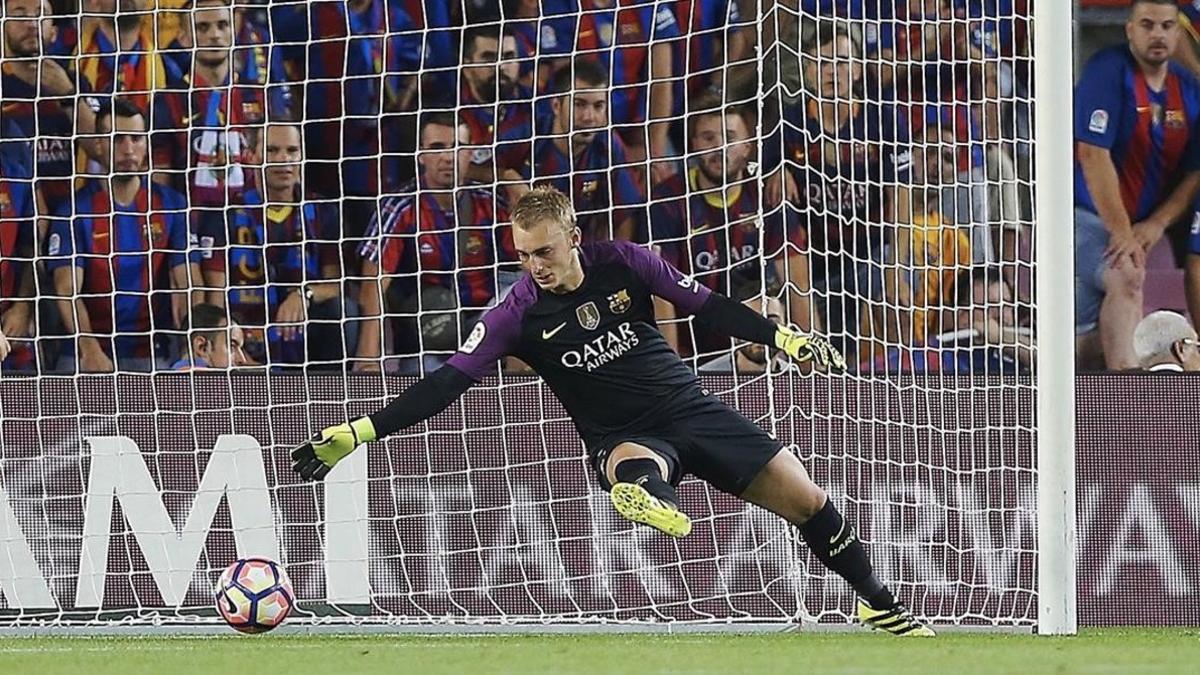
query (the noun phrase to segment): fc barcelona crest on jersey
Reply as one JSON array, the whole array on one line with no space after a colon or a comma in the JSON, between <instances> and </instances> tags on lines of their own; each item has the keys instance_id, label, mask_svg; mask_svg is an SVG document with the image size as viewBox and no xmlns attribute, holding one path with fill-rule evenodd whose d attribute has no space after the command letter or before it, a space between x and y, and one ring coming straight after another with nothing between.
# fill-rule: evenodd
<instances>
[{"instance_id":1,"label":"fc barcelona crest on jersey","mask_svg":"<svg viewBox=\"0 0 1200 675\"><path fill-rule=\"evenodd\" d=\"M617 292L608 296L610 310L615 314L623 314L631 307L631 299L627 289L622 289Z\"/></svg>"},{"instance_id":2,"label":"fc barcelona crest on jersey","mask_svg":"<svg viewBox=\"0 0 1200 675\"><path fill-rule=\"evenodd\" d=\"M579 322L582 327L587 330L593 330L598 327L600 320L600 314L598 308L594 302L589 301L583 305L579 306L576 311Z\"/></svg>"}]
</instances>

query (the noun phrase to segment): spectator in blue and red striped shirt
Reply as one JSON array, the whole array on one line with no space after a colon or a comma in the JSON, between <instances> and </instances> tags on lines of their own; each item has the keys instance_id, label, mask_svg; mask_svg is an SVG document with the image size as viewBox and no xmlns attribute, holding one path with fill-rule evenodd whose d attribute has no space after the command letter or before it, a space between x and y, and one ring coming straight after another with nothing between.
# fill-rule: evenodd
<instances>
[{"instance_id":1,"label":"spectator in blue and red striped shirt","mask_svg":"<svg viewBox=\"0 0 1200 675\"><path fill-rule=\"evenodd\" d=\"M563 15L544 23L555 32L555 40L559 50L574 50L578 58L594 60L608 73L611 81L611 122L626 143L632 160L639 162L647 157L664 158L674 154L669 142L669 125L667 121L651 123L647 134L645 122L670 118L673 111L673 52L680 31L669 2L661 0L545 0L542 12L547 15ZM656 184L675 172L671 162L654 162L651 166Z\"/></svg>"},{"instance_id":2,"label":"spectator in blue and red striped shirt","mask_svg":"<svg viewBox=\"0 0 1200 675\"><path fill-rule=\"evenodd\" d=\"M1177 4L1168 0L1135 0L1126 27L1128 43L1102 50L1089 61L1076 87L1074 131L1076 144L1075 193L1076 269L1076 328L1081 368L1095 365L1098 346L1108 369L1127 369L1139 366L1131 338L1142 313L1146 253L1189 208L1200 184L1200 84L1186 69L1170 61L1180 39Z\"/></svg>"},{"instance_id":3,"label":"spectator in blue and red striped shirt","mask_svg":"<svg viewBox=\"0 0 1200 675\"><path fill-rule=\"evenodd\" d=\"M850 362L858 347L858 337L900 342L913 334L907 327L911 312L881 313L882 300L893 305L907 305L907 291L895 275L887 274L896 227L911 222L910 197L912 155L909 145L908 114L892 106L863 98L859 88L864 74L861 47L844 22L818 21L803 41L806 92L800 100L784 109L783 143L767 143L768 150L781 145L800 198L795 205L810 238L813 285L818 289L822 323ZM767 167L777 166L777 158L767 156Z\"/></svg>"},{"instance_id":4,"label":"spectator in blue and red striped shirt","mask_svg":"<svg viewBox=\"0 0 1200 675\"><path fill-rule=\"evenodd\" d=\"M47 268L52 274L66 331L77 336L78 369L83 372L108 372L114 369L148 371L171 362L171 356L158 338L166 337L159 332L178 327L190 303L187 294L191 278L199 278L198 253L190 251L185 199L178 192L150 181L146 168L147 150L146 115L125 98L115 98L110 111L102 110L96 119L102 147L111 139L112 177L106 182L97 181L77 196L74 212L52 224L47 247ZM74 370L74 354L60 359L59 369Z\"/></svg>"},{"instance_id":5,"label":"spectator in blue and red striped shirt","mask_svg":"<svg viewBox=\"0 0 1200 675\"><path fill-rule=\"evenodd\" d=\"M580 58L555 73L554 89L561 94L551 101L553 114L548 135L542 135L535 143L533 155L522 168L521 177L539 183L549 183L571 197L578 216L578 224L586 240L644 239L644 209L646 192L638 176L630 169L625 143L609 129L608 78L604 70L592 61Z\"/></svg>"},{"instance_id":6,"label":"spectator in blue and red striped shirt","mask_svg":"<svg viewBox=\"0 0 1200 675\"><path fill-rule=\"evenodd\" d=\"M383 198L378 216L371 224L360 253L364 261L360 303L364 317L379 317L390 290L400 297L399 307L407 313L423 310L422 325L416 332L397 327L401 341L398 352L408 354L431 351L445 351L442 360L460 344L459 327L495 301L505 284L516 280L505 271L506 263L516 263L505 207L489 191L463 183L464 170L470 159L466 126L458 123L452 113L429 113L421 120L419 157L420 175L418 183L397 196ZM362 323L355 369L378 369L383 340L382 323L374 318ZM450 311L449 319L436 328L433 310Z\"/></svg>"},{"instance_id":7,"label":"spectator in blue and red striped shirt","mask_svg":"<svg viewBox=\"0 0 1200 675\"><path fill-rule=\"evenodd\" d=\"M266 129L260 155L265 163L262 179L255 181L265 185L265 193L249 189L242 195L243 203L227 212L226 236L211 243L202 242L203 266L219 268L228 285L217 305L226 304L246 333L246 352L258 362L274 365L296 365L312 362L330 363L342 361L344 353L339 324L330 323L340 319L341 284L333 280L341 277L338 243L340 220L336 202L304 190L301 181L303 151L299 125L273 124Z\"/></svg>"},{"instance_id":8,"label":"spectator in blue and red striped shirt","mask_svg":"<svg viewBox=\"0 0 1200 675\"><path fill-rule=\"evenodd\" d=\"M519 64L515 37L511 34L501 34L498 24L468 28L463 39L463 62L457 103L461 111L461 118L469 130L468 142L473 147L472 160L467 177L474 182L491 183L498 168L519 168L531 152L534 127L533 93L518 84ZM456 103L451 100L448 108Z\"/></svg>"},{"instance_id":9,"label":"spectator in blue and red striped shirt","mask_svg":"<svg viewBox=\"0 0 1200 675\"><path fill-rule=\"evenodd\" d=\"M35 204L40 197L33 187L32 180L13 178L24 174L23 170L0 155L0 331L9 338L33 337L35 333L34 290L34 254L36 250L34 219L36 206L40 212L45 213L44 206ZM0 356L0 365L5 371L30 369L34 366L34 352L24 343L17 343L8 356Z\"/></svg>"},{"instance_id":10,"label":"spectator in blue and red striped shirt","mask_svg":"<svg viewBox=\"0 0 1200 675\"><path fill-rule=\"evenodd\" d=\"M687 39L677 41L674 57L675 75L681 78L676 87L674 109L676 115L682 114L689 108L688 101L710 92L722 91L733 86L744 74L753 82L754 69L746 72L737 68L745 59L747 52L747 40L741 29L741 17L736 0L681 0L674 3L674 12L678 26Z\"/></svg>"},{"instance_id":11,"label":"spectator in blue and red striped shirt","mask_svg":"<svg viewBox=\"0 0 1200 675\"><path fill-rule=\"evenodd\" d=\"M57 31L49 17L50 7L48 0L3 0L3 31L2 42L4 65L0 78L0 154L9 155L9 161L36 171L38 189L49 205L54 207L71 199L71 176L74 170L73 140L76 130L71 113L78 117L78 133L89 134L94 128L94 116L90 108L77 96L72 73L55 59L48 57ZM41 20L36 19L39 9L44 14Z\"/></svg>"},{"instance_id":12,"label":"spectator in blue and red striped shirt","mask_svg":"<svg viewBox=\"0 0 1200 675\"><path fill-rule=\"evenodd\" d=\"M753 154L751 127L745 111L738 108L722 108L717 98L704 97L693 102L695 112L688 119L690 133L687 150L694 163L685 176L676 176L655 188L650 208L651 240L665 260L713 291L732 296L733 289L747 284L768 285L789 282L790 321L808 330L811 324L807 292L810 286L807 233L799 224L794 210L786 209L787 223L778 209L764 221L757 181L749 174L748 164ZM683 355L700 355L729 347L728 337L697 329L691 337L678 335L673 306L656 300L656 312L669 343ZM774 263L764 269L760 263L765 256Z\"/></svg>"},{"instance_id":13,"label":"spectator in blue and red striped shirt","mask_svg":"<svg viewBox=\"0 0 1200 675\"><path fill-rule=\"evenodd\" d=\"M251 173L245 165L258 140L259 127L266 119L265 89L262 85L241 83L232 66L233 26L229 0L198 0L191 14L191 41L194 45L193 69L187 81L189 88L160 91L154 96L152 154L156 180L188 195L191 206L213 214L215 208L238 202L241 191L255 187Z\"/></svg>"},{"instance_id":14,"label":"spectator in blue and red striped shirt","mask_svg":"<svg viewBox=\"0 0 1200 675\"><path fill-rule=\"evenodd\" d=\"M280 22L273 26L278 40L305 45L301 50L291 50L296 79L304 82L305 134L309 144L308 160L317 168L320 182L310 187L329 193L373 197L397 190L401 173L395 124L378 118L383 114L400 110L409 78L419 70L423 36L400 0L353 0L332 2L325 0L280 11Z\"/></svg>"},{"instance_id":15,"label":"spectator in blue and red striped shirt","mask_svg":"<svg viewBox=\"0 0 1200 675\"><path fill-rule=\"evenodd\" d=\"M153 91L170 86L178 86L185 74L179 67L178 62L158 50L153 14L148 9L146 0L84 0L77 45L73 45L79 56L79 74L89 90L102 95L128 94L135 105L145 108Z\"/></svg>"}]
</instances>

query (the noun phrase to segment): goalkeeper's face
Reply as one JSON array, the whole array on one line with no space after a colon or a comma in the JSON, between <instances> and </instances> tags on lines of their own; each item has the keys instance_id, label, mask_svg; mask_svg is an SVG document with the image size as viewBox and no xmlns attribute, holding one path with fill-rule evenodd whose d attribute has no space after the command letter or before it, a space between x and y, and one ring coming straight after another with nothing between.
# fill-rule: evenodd
<instances>
[{"instance_id":1,"label":"goalkeeper's face","mask_svg":"<svg viewBox=\"0 0 1200 675\"><path fill-rule=\"evenodd\" d=\"M577 250L580 242L580 232L578 228L565 229L563 224L550 219L544 219L529 227L512 227L512 233L514 246L521 264L530 274L539 287L550 292L560 293L572 291L581 283L583 274Z\"/></svg>"}]
</instances>

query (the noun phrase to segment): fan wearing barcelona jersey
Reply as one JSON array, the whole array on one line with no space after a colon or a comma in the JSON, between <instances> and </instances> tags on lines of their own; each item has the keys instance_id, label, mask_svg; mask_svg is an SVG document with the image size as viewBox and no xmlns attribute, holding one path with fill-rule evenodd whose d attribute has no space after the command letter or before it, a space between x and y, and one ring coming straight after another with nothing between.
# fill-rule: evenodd
<instances>
[{"instance_id":1,"label":"fan wearing barcelona jersey","mask_svg":"<svg viewBox=\"0 0 1200 675\"><path fill-rule=\"evenodd\" d=\"M470 161L467 126L458 122L452 113L427 113L420 122L419 182L400 195L385 197L360 249L364 277L359 300L365 320L360 331L355 369L379 369L383 348L383 325L379 318L390 290L395 292L398 300L395 310L410 317L421 311L419 326L397 325L401 342L397 351L406 354L439 352L443 355L425 355L425 363L441 364L458 343L462 321L472 319L497 298L510 274L504 272L503 263L515 263L509 228L498 225L508 220L503 204L492 197L491 191L464 182L465 170ZM401 370L418 368L415 358L401 361Z\"/></svg>"},{"instance_id":2,"label":"fan wearing barcelona jersey","mask_svg":"<svg viewBox=\"0 0 1200 675\"><path fill-rule=\"evenodd\" d=\"M264 85L240 83L232 65L233 21L229 0L199 0L192 9L190 30L194 53L191 73L182 87L157 92L154 97L152 151L155 180L187 194L192 208L199 208L197 216L216 213L219 208L236 202L241 192L253 187L252 172L246 163L256 146L259 127L266 118ZM212 286L219 286L214 280L206 279ZM277 115L284 111L271 111Z\"/></svg>"},{"instance_id":3,"label":"fan wearing barcelona jersey","mask_svg":"<svg viewBox=\"0 0 1200 675\"><path fill-rule=\"evenodd\" d=\"M571 197L583 231L589 239L609 239L632 240L640 234L646 192L642 183L629 168L626 147L619 136L609 129L609 79L604 68L584 58L577 58L554 73L553 89L557 94L551 102L552 116L548 135L540 135L534 146L533 153L521 171L523 179L540 183L548 183Z\"/></svg>"},{"instance_id":4,"label":"fan wearing barcelona jersey","mask_svg":"<svg viewBox=\"0 0 1200 675\"><path fill-rule=\"evenodd\" d=\"M609 116L614 127L628 145L631 159L640 163L647 157L662 158L671 156L668 119L673 111L673 66L675 46L679 43L680 31L671 7L675 3L658 0L546 0L541 4L546 15L564 15L542 24L554 33L554 40L559 49L573 48L580 57L594 61L611 76L611 110ZM651 165L655 183L665 180L674 170L671 162L656 162Z\"/></svg>"},{"instance_id":5,"label":"fan wearing barcelona jersey","mask_svg":"<svg viewBox=\"0 0 1200 675\"><path fill-rule=\"evenodd\" d=\"M801 195L796 206L809 236L812 274L822 324L835 337L835 343L858 363L872 362L873 346L909 340L911 312L883 312L882 306L903 307L910 305L908 286L894 261L896 233L911 221L910 200L912 154L909 148L907 115L860 94L863 74L860 44L845 23L822 21L814 24L802 43L806 90L801 98L784 109L783 144L788 168Z\"/></svg>"},{"instance_id":6,"label":"fan wearing barcelona jersey","mask_svg":"<svg viewBox=\"0 0 1200 675\"><path fill-rule=\"evenodd\" d=\"M472 147L472 161L468 171L468 178L478 183L490 183L500 168L519 168L531 151L534 126L533 93L519 85L519 66L516 38L510 33L501 34L498 23L467 29L463 39L464 64L461 70L458 102L462 120L469 129L469 142Z\"/></svg>"},{"instance_id":7,"label":"fan wearing barcelona jersey","mask_svg":"<svg viewBox=\"0 0 1200 675\"><path fill-rule=\"evenodd\" d=\"M148 371L173 361L162 332L178 328L190 302L187 293L191 280L199 278L198 253L189 253L189 237L185 200L178 192L151 182L146 171L147 150L146 115L126 98L114 98L111 110L102 109L96 118L102 146L101 156L112 156L111 177L106 181L94 181L77 194L73 213L52 223L47 246L47 269L51 272L65 329L77 337L77 353L60 356L58 369L85 372Z\"/></svg>"},{"instance_id":8,"label":"fan wearing barcelona jersey","mask_svg":"<svg viewBox=\"0 0 1200 675\"><path fill-rule=\"evenodd\" d=\"M688 156L695 162L685 176L675 176L655 188L650 208L651 240L666 260L710 289L730 296L732 289L751 283L761 288L768 282L787 283L790 320L806 331L812 324L807 292L810 286L806 233L798 223L793 210L782 212L779 208L763 219L758 184L747 171L753 151L750 122L744 109L720 106L720 98L702 97L693 101L694 113L689 116ZM668 342L682 354L702 355L729 348L728 338L694 327L680 336L671 304L657 300L657 314ZM764 257L773 263L765 268L761 264Z\"/></svg>"},{"instance_id":9,"label":"fan wearing barcelona jersey","mask_svg":"<svg viewBox=\"0 0 1200 675\"><path fill-rule=\"evenodd\" d=\"M36 172L36 186L49 206L53 207L71 198L71 176L74 170L73 140L77 121L79 133L90 134L94 127L94 116L90 107L77 96L73 74L50 55L57 30L50 18L52 11L48 0L3 0L0 4L0 16L5 17L1 36L4 66L0 74L0 154L9 155L10 162L30 165ZM37 19L40 8L43 19ZM72 121L71 110L77 119Z\"/></svg>"},{"instance_id":10,"label":"fan wearing barcelona jersey","mask_svg":"<svg viewBox=\"0 0 1200 675\"><path fill-rule=\"evenodd\" d=\"M34 254L36 250L34 219L35 210L45 213L44 204L37 203L41 198L29 178L15 178L25 172L0 153L0 344L0 367L5 371L31 368L35 365L33 351L20 342L15 350L4 337L13 338L33 337L35 333L34 292Z\"/></svg>"},{"instance_id":11,"label":"fan wearing barcelona jersey","mask_svg":"<svg viewBox=\"0 0 1200 675\"><path fill-rule=\"evenodd\" d=\"M228 210L226 238L212 241L201 238L202 264L208 275L227 279L227 286L213 304L226 305L244 330L246 353L255 361L273 366L336 363L345 357L341 335L341 285L335 280L341 277L338 245L340 220L336 202L305 191L301 183L303 155L300 126L290 124L270 124L264 132L261 151L255 153L263 159L262 177L255 180L266 190L250 189L241 194L241 203Z\"/></svg>"},{"instance_id":12,"label":"fan wearing barcelona jersey","mask_svg":"<svg viewBox=\"0 0 1200 675\"><path fill-rule=\"evenodd\" d=\"M1167 0L1134 0L1126 26L1128 43L1099 51L1084 68L1075 92L1074 131L1076 152L1075 177L1076 335L1080 366L1125 370L1140 366L1133 348L1133 332L1142 317L1146 254L1189 208L1200 184L1200 84L1190 73L1170 60L1180 40L1177 5Z\"/></svg>"}]
</instances>

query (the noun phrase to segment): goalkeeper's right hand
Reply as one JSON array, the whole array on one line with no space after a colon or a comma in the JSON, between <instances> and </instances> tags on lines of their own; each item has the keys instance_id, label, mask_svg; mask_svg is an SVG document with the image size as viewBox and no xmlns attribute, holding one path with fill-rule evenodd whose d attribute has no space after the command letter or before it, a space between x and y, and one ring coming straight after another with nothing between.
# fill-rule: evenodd
<instances>
[{"instance_id":1,"label":"goalkeeper's right hand","mask_svg":"<svg viewBox=\"0 0 1200 675\"><path fill-rule=\"evenodd\" d=\"M835 372L845 371L846 365L844 356L825 338L814 334L806 335L791 327L784 325L777 326L775 337L775 347L787 353L792 359L802 363L810 360L818 365Z\"/></svg>"},{"instance_id":2,"label":"goalkeeper's right hand","mask_svg":"<svg viewBox=\"0 0 1200 675\"><path fill-rule=\"evenodd\" d=\"M336 464L360 445L377 439L374 426L369 417L363 417L350 422L326 428L316 437L293 450L291 456L293 461L292 469L305 480L323 480Z\"/></svg>"}]
</instances>

